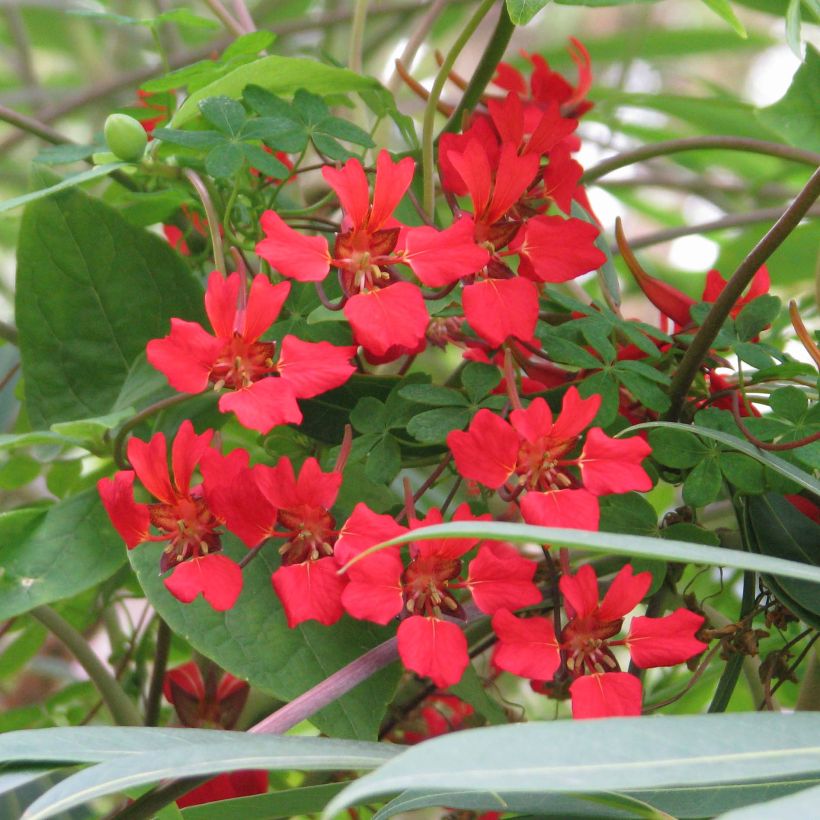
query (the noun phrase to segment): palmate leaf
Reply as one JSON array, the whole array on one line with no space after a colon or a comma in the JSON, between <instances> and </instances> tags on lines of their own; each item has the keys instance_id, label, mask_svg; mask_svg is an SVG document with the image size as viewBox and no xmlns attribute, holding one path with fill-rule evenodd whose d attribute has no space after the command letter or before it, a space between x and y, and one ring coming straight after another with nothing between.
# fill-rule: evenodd
<instances>
[{"instance_id":1,"label":"palmate leaf","mask_svg":"<svg viewBox=\"0 0 820 820\"><path fill-rule=\"evenodd\" d=\"M452 793L468 791L494 796L496 810L514 798L520 811L522 795L532 794L533 802L527 810L548 817L551 813L545 794L601 793L616 790L627 793L671 787L735 784L755 779L801 777L816 779L820 771L820 715L806 713L799 715L759 713L637 718L610 718L604 728L600 721L559 721L486 728L450 734L415 746L349 786L327 808L323 817L332 818L346 807L367 802L379 796L405 791L447 792L447 806L459 807Z\"/></svg>"}]
</instances>

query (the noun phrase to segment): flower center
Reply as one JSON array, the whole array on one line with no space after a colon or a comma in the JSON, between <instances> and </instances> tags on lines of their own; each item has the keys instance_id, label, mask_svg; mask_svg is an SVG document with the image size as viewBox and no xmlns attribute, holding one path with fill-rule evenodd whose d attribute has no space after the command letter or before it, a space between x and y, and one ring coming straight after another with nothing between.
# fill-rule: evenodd
<instances>
[{"instance_id":1,"label":"flower center","mask_svg":"<svg viewBox=\"0 0 820 820\"><path fill-rule=\"evenodd\" d=\"M402 576L403 595L406 611L411 614L441 618L443 612L452 616L465 619L465 613L449 587L449 582L459 576L462 562L458 559L445 559L433 556L421 556L411 561Z\"/></svg>"},{"instance_id":2,"label":"flower center","mask_svg":"<svg viewBox=\"0 0 820 820\"><path fill-rule=\"evenodd\" d=\"M233 337L215 362L210 373L210 380L216 389L226 387L237 390L247 388L253 383L276 369L273 363L275 352L275 343L255 342L248 342L235 332Z\"/></svg>"},{"instance_id":3,"label":"flower center","mask_svg":"<svg viewBox=\"0 0 820 820\"><path fill-rule=\"evenodd\" d=\"M290 538L278 549L282 557L283 565L291 565L332 555L336 534L334 528L335 522L331 515L321 508L306 505L279 511L278 520L279 525L290 534Z\"/></svg>"}]
</instances>

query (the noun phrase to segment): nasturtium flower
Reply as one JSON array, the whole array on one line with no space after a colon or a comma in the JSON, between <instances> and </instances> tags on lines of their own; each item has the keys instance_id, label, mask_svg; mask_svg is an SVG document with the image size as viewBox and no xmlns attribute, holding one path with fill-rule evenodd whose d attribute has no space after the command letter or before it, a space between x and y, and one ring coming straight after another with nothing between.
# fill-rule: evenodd
<instances>
[{"instance_id":1,"label":"nasturtium flower","mask_svg":"<svg viewBox=\"0 0 820 820\"><path fill-rule=\"evenodd\" d=\"M219 396L219 409L223 412L234 412L242 425L265 434L278 424L301 423L302 415L296 399L313 397L345 383L356 368L349 362L355 350L351 347L339 347L326 342L310 343L288 334L279 343L261 341L262 336L277 318L290 291L290 283L273 284L262 274L255 276L245 304L240 297L241 285L240 273L235 272L225 278L215 270L209 277L204 306L215 333L209 333L198 323L172 318L170 335L148 342L147 360L164 374L173 388L186 393L199 393L211 386L228 391Z\"/></svg>"},{"instance_id":2,"label":"nasturtium flower","mask_svg":"<svg viewBox=\"0 0 820 820\"><path fill-rule=\"evenodd\" d=\"M560 636L556 636L552 620L542 617L520 619L507 610L499 610L493 617L493 628L499 639L493 659L496 666L517 675L541 681L551 681L561 664L561 653L565 654L567 672L573 680L570 688L573 718L586 718L641 714L642 687L639 678L621 670L612 648L625 646L636 666L645 669L679 664L701 653L708 647L694 636L705 620L702 616L682 608L662 618L633 617L626 638L615 639L622 629L624 619L645 596L651 583L651 574L647 572L634 574L631 565L624 566L616 576L603 599L599 599L598 581L593 568L586 564L574 575L561 576L559 585L569 619Z\"/></svg>"},{"instance_id":3,"label":"nasturtium flower","mask_svg":"<svg viewBox=\"0 0 820 820\"><path fill-rule=\"evenodd\" d=\"M399 615L398 650L405 667L430 678L440 688L458 683L469 661L466 639L460 627L450 619L464 620L466 616L458 592L467 589L479 610L491 614L501 607L516 608L540 602L541 595L533 580L537 564L519 555L510 545L496 543L481 545L463 577L463 556L478 545L479 539L452 538L412 542L409 547L409 562L405 565L399 547L389 547L363 557L348 568L349 583L342 594L342 605L354 617L385 624ZM337 560L346 562L369 547L409 531L387 516L374 513L360 503L342 528L336 547ZM442 517L438 510L431 510L425 519L414 523L413 528L441 523ZM465 505L455 512L454 520L474 520Z\"/></svg>"},{"instance_id":4,"label":"nasturtium flower","mask_svg":"<svg viewBox=\"0 0 820 820\"><path fill-rule=\"evenodd\" d=\"M128 441L127 454L132 470L119 471L111 478L102 478L97 485L101 498L114 526L130 549L144 542L167 542L160 561L161 572L172 571L164 581L165 586L178 600L189 603L201 593L215 610L224 611L233 606L242 589L242 574L238 564L221 553L221 529L224 519L215 513L208 501L208 490L232 480L243 454L240 450L238 458L224 457L210 447L213 430L197 436L190 421L186 420L182 424L173 442L171 455L173 478L168 468L166 440L163 433L156 433L148 443L133 437ZM133 488L135 476L157 501L147 504L135 502ZM203 474L204 482L191 487L192 477L198 465Z\"/></svg>"}]
</instances>

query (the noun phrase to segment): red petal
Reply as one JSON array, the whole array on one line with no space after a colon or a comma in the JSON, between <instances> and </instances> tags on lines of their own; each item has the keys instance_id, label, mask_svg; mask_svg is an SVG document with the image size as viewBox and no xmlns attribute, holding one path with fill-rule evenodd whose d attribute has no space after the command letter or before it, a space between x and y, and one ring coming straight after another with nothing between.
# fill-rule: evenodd
<instances>
[{"instance_id":1,"label":"red petal","mask_svg":"<svg viewBox=\"0 0 820 820\"><path fill-rule=\"evenodd\" d=\"M205 306L207 315L216 334L221 339L230 339L233 335L240 284L240 273L234 272L226 278L217 271L213 271L209 277L205 297Z\"/></svg>"},{"instance_id":2,"label":"red petal","mask_svg":"<svg viewBox=\"0 0 820 820\"><path fill-rule=\"evenodd\" d=\"M553 421L552 413L546 401L540 397L536 397L527 408L513 410L510 414L510 422L520 436L530 443L534 443L544 436L551 436Z\"/></svg>"},{"instance_id":3,"label":"red petal","mask_svg":"<svg viewBox=\"0 0 820 820\"><path fill-rule=\"evenodd\" d=\"M189 560L179 564L174 568L170 576L164 580L165 587L179 600L185 603L190 603L201 593L215 611L225 611L232 608L242 589L242 571L238 564L226 556L217 553Z\"/></svg>"},{"instance_id":4,"label":"red petal","mask_svg":"<svg viewBox=\"0 0 820 820\"><path fill-rule=\"evenodd\" d=\"M167 461L167 450L165 437L163 433L156 433L148 443L133 436L129 441L127 447L128 459L144 487L156 498L168 504L176 503L177 496L171 484Z\"/></svg>"},{"instance_id":5,"label":"red petal","mask_svg":"<svg viewBox=\"0 0 820 820\"><path fill-rule=\"evenodd\" d=\"M518 434L508 423L487 409L481 409L474 416L467 431L451 431L447 436L447 444L453 454L458 472L466 479L477 481L492 489L496 489L502 485L515 470L520 442Z\"/></svg>"},{"instance_id":6,"label":"red petal","mask_svg":"<svg viewBox=\"0 0 820 820\"><path fill-rule=\"evenodd\" d=\"M642 437L636 436L625 439L612 439L599 428L593 428L589 431L579 462L584 486L595 495L602 495L632 491L646 492L652 488L652 479L640 465L641 461L651 453L651 447Z\"/></svg>"},{"instance_id":7,"label":"red petal","mask_svg":"<svg viewBox=\"0 0 820 820\"><path fill-rule=\"evenodd\" d=\"M289 294L291 287L290 282L283 282L273 285L265 275L259 273L253 280L248 299L244 317L244 327L240 333L246 341L253 342L263 335L279 316L281 309Z\"/></svg>"},{"instance_id":8,"label":"red petal","mask_svg":"<svg viewBox=\"0 0 820 820\"><path fill-rule=\"evenodd\" d=\"M484 218L488 224L492 224L501 219L511 207L515 204L531 183L539 168L540 157L534 154L517 155L517 146L505 142L502 147L497 169L494 175L494 188L491 204Z\"/></svg>"},{"instance_id":9,"label":"red petal","mask_svg":"<svg viewBox=\"0 0 820 820\"><path fill-rule=\"evenodd\" d=\"M415 350L424 339L429 321L429 317L421 292L418 287L408 282L399 282L382 289L354 295L344 306L344 313L352 327L356 342L375 355L381 356L397 346Z\"/></svg>"},{"instance_id":10,"label":"red petal","mask_svg":"<svg viewBox=\"0 0 820 820\"><path fill-rule=\"evenodd\" d=\"M176 801L178 807L182 808L224 800L254 795L263 794L268 791L268 772L263 770L245 770L221 774L209 780L205 783L190 791Z\"/></svg>"},{"instance_id":11,"label":"red petal","mask_svg":"<svg viewBox=\"0 0 820 820\"><path fill-rule=\"evenodd\" d=\"M260 223L267 237L256 244L255 253L267 261L284 276L303 282L320 281L326 277L330 269L330 257L327 240L320 236L307 236L291 228L274 211L264 211Z\"/></svg>"},{"instance_id":12,"label":"red petal","mask_svg":"<svg viewBox=\"0 0 820 820\"><path fill-rule=\"evenodd\" d=\"M342 606L353 617L381 624L385 624L401 612L403 605L401 578L404 567L396 547L390 547L368 556L351 566L347 573L349 580L342 593Z\"/></svg>"},{"instance_id":13,"label":"red petal","mask_svg":"<svg viewBox=\"0 0 820 820\"><path fill-rule=\"evenodd\" d=\"M572 610L571 617L585 617L592 614L598 608L598 582L596 574L592 567L584 564L575 575L563 575L559 582L560 590Z\"/></svg>"},{"instance_id":14,"label":"red petal","mask_svg":"<svg viewBox=\"0 0 820 820\"><path fill-rule=\"evenodd\" d=\"M207 499L212 511L223 519L228 529L240 538L247 547L253 548L272 535L277 518L277 509L263 494L257 485L254 471L247 468L235 471L230 457L221 457L223 468L222 474L217 473L219 459L208 459L208 468L205 474L205 484Z\"/></svg>"},{"instance_id":15,"label":"red petal","mask_svg":"<svg viewBox=\"0 0 820 820\"><path fill-rule=\"evenodd\" d=\"M324 557L317 560L280 567L272 576L273 586L282 603L290 629L307 620L315 620L324 625L331 625L340 619L344 611L341 601L342 592L347 582L345 578L337 574L338 567L333 557Z\"/></svg>"},{"instance_id":16,"label":"red petal","mask_svg":"<svg viewBox=\"0 0 820 820\"><path fill-rule=\"evenodd\" d=\"M489 98L487 102L488 111L502 143L510 143L517 148L521 145L524 135L524 116L523 107L520 97L513 93L508 93L506 97L502 99Z\"/></svg>"},{"instance_id":17,"label":"red petal","mask_svg":"<svg viewBox=\"0 0 820 820\"><path fill-rule=\"evenodd\" d=\"M365 228L370 202L369 184L361 164L358 159L350 158L340 170L328 166L322 167L322 174L326 182L336 193L339 199L343 210L350 219L355 228Z\"/></svg>"},{"instance_id":18,"label":"red petal","mask_svg":"<svg viewBox=\"0 0 820 820\"><path fill-rule=\"evenodd\" d=\"M350 346L337 346L325 341L316 343L306 342L293 335L287 335L282 340L277 369L280 375L291 387L296 398L310 398L343 385L357 368L349 362L357 348Z\"/></svg>"},{"instance_id":19,"label":"red petal","mask_svg":"<svg viewBox=\"0 0 820 820\"><path fill-rule=\"evenodd\" d=\"M202 677L201 671L195 661L190 661L166 672L163 684L163 692L167 700L173 705L174 701L172 683L174 687L184 692L199 701L204 701L205 697L204 683Z\"/></svg>"},{"instance_id":20,"label":"red petal","mask_svg":"<svg viewBox=\"0 0 820 820\"><path fill-rule=\"evenodd\" d=\"M639 267L629 268L639 286L652 304L664 315L670 318L679 326L686 326L690 321L690 307L695 304L695 300L679 290L660 280L650 276Z\"/></svg>"},{"instance_id":21,"label":"red petal","mask_svg":"<svg viewBox=\"0 0 820 820\"><path fill-rule=\"evenodd\" d=\"M707 649L708 645L695 638L695 634L705 622L703 617L686 609L681 608L662 618L638 617L632 619L629 633L626 640L633 660L637 666L644 669L678 664L686 661Z\"/></svg>"},{"instance_id":22,"label":"red petal","mask_svg":"<svg viewBox=\"0 0 820 820\"><path fill-rule=\"evenodd\" d=\"M390 217L404 195L412 180L415 164L412 158L407 157L394 164L387 150L381 150L377 158L373 202L367 225L368 233L380 229Z\"/></svg>"},{"instance_id":23,"label":"red petal","mask_svg":"<svg viewBox=\"0 0 820 820\"><path fill-rule=\"evenodd\" d=\"M547 681L551 680L560 663L559 646L556 640L553 624L548 619L541 617L522 619L515 617L511 612L502 609L495 613L492 619L492 627L499 639L493 656L493 663L500 668L519 676L531 679Z\"/></svg>"},{"instance_id":24,"label":"red petal","mask_svg":"<svg viewBox=\"0 0 820 820\"><path fill-rule=\"evenodd\" d=\"M549 164L553 165L554 153L558 151L560 157L565 153L568 159L570 153L569 148L564 140L577 128L579 122L575 119L562 117L558 104L553 102L548 105L537 124L526 146L526 153L534 153L540 156L549 152ZM583 172L582 167L576 162L570 160L578 169L575 185ZM550 190L550 195L555 199L554 193ZM569 207L561 209L568 213ZM546 172L549 173L549 165Z\"/></svg>"},{"instance_id":25,"label":"red petal","mask_svg":"<svg viewBox=\"0 0 820 820\"><path fill-rule=\"evenodd\" d=\"M354 556L370 547L407 533L408 529L398 524L391 516L374 513L365 504L360 502L356 506L350 516L342 527L334 549L334 553L340 565L346 563Z\"/></svg>"},{"instance_id":26,"label":"red petal","mask_svg":"<svg viewBox=\"0 0 820 820\"><path fill-rule=\"evenodd\" d=\"M490 257L488 251L474 243L474 224L471 218L465 217L456 221L444 231L438 231L430 227L421 227L409 229L404 236L408 264L421 282L430 287L442 287L476 272L486 265Z\"/></svg>"},{"instance_id":27,"label":"red petal","mask_svg":"<svg viewBox=\"0 0 820 820\"><path fill-rule=\"evenodd\" d=\"M146 348L147 360L158 370L166 376L170 385L176 390L187 393L199 393L207 388L211 370L224 345L223 341L209 334L197 323L172 318L170 332L166 337L149 341Z\"/></svg>"},{"instance_id":28,"label":"red petal","mask_svg":"<svg viewBox=\"0 0 820 820\"><path fill-rule=\"evenodd\" d=\"M467 584L477 607L484 613L492 614L501 609L513 609L535 604L541 601L542 596L533 579L537 566L536 562L524 558L514 548L502 543L491 543L481 547L475 559L470 563Z\"/></svg>"},{"instance_id":29,"label":"red petal","mask_svg":"<svg viewBox=\"0 0 820 820\"><path fill-rule=\"evenodd\" d=\"M302 421L302 413L298 406L292 386L285 379L269 377L256 382L246 389L225 393L219 400L218 406L221 412L234 412L242 426L264 433L269 432L275 425L291 423L298 424Z\"/></svg>"},{"instance_id":30,"label":"red petal","mask_svg":"<svg viewBox=\"0 0 820 820\"><path fill-rule=\"evenodd\" d=\"M459 682L469 662L466 639L461 629L454 623L437 619L418 616L412 616L401 623L397 633L399 654L405 667L422 676L429 677L438 688L445 688Z\"/></svg>"},{"instance_id":31,"label":"red petal","mask_svg":"<svg viewBox=\"0 0 820 820\"><path fill-rule=\"evenodd\" d=\"M583 172L583 167L571 157L570 148L565 144L559 144L550 151L549 162L543 173L543 179L547 196L553 199L560 209L567 215L571 212L572 199L578 188Z\"/></svg>"},{"instance_id":32,"label":"red petal","mask_svg":"<svg viewBox=\"0 0 820 820\"><path fill-rule=\"evenodd\" d=\"M526 523L539 526L578 529L598 531L600 514L598 498L584 489L567 489L550 492L528 492L520 502L521 512Z\"/></svg>"},{"instance_id":33,"label":"red petal","mask_svg":"<svg viewBox=\"0 0 820 820\"><path fill-rule=\"evenodd\" d=\"M135 503L133 495L133 484L135 475L133 471L119 471L111 478L102 478L97 483L98 492L114 527L130 549L145 541L149 535L150 521L149 511L147 505Z\"/></svg>"},{"instance_id":34,"label":"red petal","mask_svg":"<svg viewBox=\"0 0 820 820\"><path fill-rule=\"evenodd\" d=\"M492 173L487 154L482 145L477 139L471 139L461 153L455 150L447 152L447 159L463 181L468 191L472 201L476 220L483 219L484 212L489 204L492 184Z\"/></svg>"},{"instance_id":35,"label":"red petal","mask_svg":"<svg viewBox=\"0 0 820 820\"><path fill-rule=\"evenodd\" d=\"M513 336L526 341L532 340L538 317L538 295L534 285L528 280L521 278L511 279L489 279L464 287L462 298L465 314L469 323L476 333L494 347L500 346L508 337Z\"/></svg>"},{"instance_id":36,"label":"red petal","mask_svg":"<svg viewBox=\"0 0 820 820\"><path fill-rule=\"evenodd\" d=\"M504 62L500 62L496 69L496 74L492 81L494 85L496 85L506 90L515 92L522 95L527 93L526 83L522 74L517 69Z\"/></svg>"},{"instance_id":37,"label":"red petal","mask_svg":"<svg viewBox=\"0 0 820 820\"><path fill-rule=\"evenodd\" d=\"M562 409L550 433L551 437L559 441L568 441L578 436L592 421L600 408L601 398L600 394L594 394L587 398L581 398L580 394L575 386L571 386L564 395L562 401Z\"/></svg>"},{"instance_id":38,"label":"red petal","mask_svg":"<svg viewBox=\"0 0 820 820\"><path fill-rule=\"evenodd\" d=\"M297 484L299 497L304 504L311 503L316 506L329 510L335 502L342 483L342 474L334 471L328 472L322 471L317 460L311 457L305 460L300 471Z\"/></svg>"},{"instance_id":39,"label":"red petal","mask_svg":"<svg viewBox=\"0 0 820 820\"><path fill-rule=\"evenodd\" d=\"M600 231L594 226L578 218L565 219L559 216L537 216L527 221L512 246L521 256L519 273L540 282L564 282L596 269L605 263L607 257L593 244Z\"/></svg>"},{"instance_id":40,"label":"red petal","mask_svg":"<svg viewBox=\"0 0 820 820\"><path fill-rule=\"evenodd\" d=\"M580 719L625 716L641 716L642 688L640 680L631 674L620 672L610 673L587 675L577 678L570 687L573 718Z\"/></svg>"},{"instance_id":41,"label":"red petal","mask_svg":"<svg viewBox=\"0 0 820 820\"><path fill-rule=\"evenodd\" d=\"M643 572L633 575L633 567L627 563L618 573L607 591L596 616L602 621L607 622L616 620L623 617L634 609L646 595L652 582L652 575L648 572Z\"/></svg>"},{"instance_id":42,"label":"red petal","mask_svg":"<svg viewBox=\"0 0 820 820\"><path fill-rule=\"evenodd\" d=\"M172 444L172 464L175 484L178 491L184 495L188 495L190 482L193 471L210 444L214 431L208 430L200 436L195 433L191 421L187 419L181 424Z\"/></svg>"}]
</instances>

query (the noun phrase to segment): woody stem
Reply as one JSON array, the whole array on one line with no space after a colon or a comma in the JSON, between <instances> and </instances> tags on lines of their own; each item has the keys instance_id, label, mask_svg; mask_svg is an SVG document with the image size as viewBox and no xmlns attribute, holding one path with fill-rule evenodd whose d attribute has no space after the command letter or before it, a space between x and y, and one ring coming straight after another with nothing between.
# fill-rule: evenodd
<instances>
[{"instance_id":1,"label":"woody stem","mask_svg":"<svg viewBox=\"0 0 820 820\"><path fill-rule=\"evenodd\" d=\"M208 224L216 269L226 278L227 272L223 247L219 229L221 224L209 192L204 182L196 172L189 168L184 168L183 175L187 178L199 197L205 211Z\"/></svg>"},{"instance_id":2,"label":"woody stem","mask_svg":"<svg viewBox=\"0 0 820 820\"><path fill-rule=\"evenodd\" d=\"M814 173L804 188L784 212L775 224L744 259L714 303L682 359L670 387L671 405L664 419L675 421L679 418L686 395L701 365L731 310L760 267L796 227L820 194L820 168Z\"/></svg>"},{"instance_id":3,"label":"woody stem","mask_svg":"<svg viewBox=\"0 0 820 820\"><path fill-rule=\"evenodd\" d=\"M446 56L432 86L425 110L423 122L422 139L423 206L428 216L433 217L435 206L435 193L434 174L435 170L434 151L434 139L433 135L436 110L444 85L456 59L490 9L495 5L495 0L483 0L473 15L468 21Z\"/></svg>"}]
</instances>

